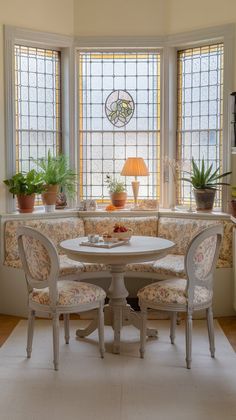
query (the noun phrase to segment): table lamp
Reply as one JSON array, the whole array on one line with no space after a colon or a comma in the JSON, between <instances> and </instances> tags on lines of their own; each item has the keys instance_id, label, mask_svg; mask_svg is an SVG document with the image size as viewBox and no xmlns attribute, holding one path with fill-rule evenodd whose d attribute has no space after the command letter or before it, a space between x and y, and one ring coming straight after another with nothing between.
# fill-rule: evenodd
<instances>
[{"instance_id":1,"label":"table lamp","mask_svg":"<svg viewBox=\"0 0 236 420\"><path fill-rule=\"evenodd\" d=\"M136 180L132 181L132 186L135 206L137 206L138 197L139 185L140 184L138 180L137 179L138 176L148 176L149 172L147 167L143 159L144 158L136 157L131 157L126 160L126 161L121 172L122 177L123 176L134 176Z\"/></svg>"}]
</instances>

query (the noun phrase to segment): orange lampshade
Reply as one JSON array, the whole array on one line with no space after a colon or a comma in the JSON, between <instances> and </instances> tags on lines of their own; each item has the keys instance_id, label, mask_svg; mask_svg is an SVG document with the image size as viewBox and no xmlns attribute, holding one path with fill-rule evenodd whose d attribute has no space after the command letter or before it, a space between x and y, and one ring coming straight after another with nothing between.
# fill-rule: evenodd
<instances>
[{"instance_id":1,"label":"orange lampshade","mask_svg":"<svg viewBox=\"0 0 236 420\"><path fill-rule=\"evenodd\" d=\"M148 176L149 174L148 168L147 167L143 159L144 158L136 157L131 157L126 160L126 161L121 172L121 175L124 176Z\"/></svg>"}]
</instances>

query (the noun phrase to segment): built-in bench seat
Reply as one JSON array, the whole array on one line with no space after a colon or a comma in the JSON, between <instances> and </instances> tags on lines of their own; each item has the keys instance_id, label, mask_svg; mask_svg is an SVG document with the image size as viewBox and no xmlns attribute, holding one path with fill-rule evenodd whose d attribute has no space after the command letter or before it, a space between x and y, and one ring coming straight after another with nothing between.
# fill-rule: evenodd
<instances>
[{"instance_id":1,"label":"built-in bench seat","mask_svg":"<svg viewBox=\"0 0 236 420\"><path fill-rule=\"evenodd\" d=\"M61 276L67 276L80 277L81 273L94 273L107 271L106 265L98 264L91 264L73 261L63 254L59 247L61 241L71 238L75 238L79 236L86 236L90 233L96 233L100 235L104 233L104 231L111 232L115 223L120 222L132 229L134 235L158 236L174 241L176 245L170 254L156 261L128 265L127 272L135 273L153 273L156 278L165 278L174 276L185 277L184 266L184 257L189 243L194 236L201 230L210 225L218 223L223 223L224 227L224 236L217 267L224 268L232 267L232 229L233 225L230 221L220 220L201 219L173 217L150 217L86 217L82 218L78 217L58 218L54 219L14 220L6 221L4 234L5 252L4 264L11 267L20 268L21 264L19 256L16 235L17 228L23 225L27 225L36 228L46 235L53 241L57 248L59 253L61 272Z\"/></svg>"},{"instance_id":2,"label":"built-in bench seat","mask_svg":"<svg viewBox=\"0 0 236 420\"><path fill-rule=\"evenodd\" d=\"M149 214L136 215L130 214L106 215L98 213L96 217L88 213L80 213L74 211L66 213L44 214L2 216L1 227L1 258L2 262L1 271L1 313L14 314L20 316L27 316L25 289L22 285L22 273L18 270L21 266L18 250L16 233L19 226L27 225L37 229L49 237L58 249L60 262L60 275L65 279L88 281L101 286L107 291L110 283L110 273L106 266L101 264L91 264L70 260L60 249L59 245L61 241L94 233L102 234L106 231L110 232L116 222L124 223L133 230L133 235L159 236L173 241L177 244L170 253L159 260L142 263L128 264L125 276L126 285L131 299L136 297L138 290L149 283L169 278L174 276L185 277L184 266L184 256L190 240L201 230L210 225L220 223L224 225L224 236L217 265L215 276L214 307L214 313L218 316L234 315L233 304L232 234L234 224L230 220L230 216L225 216L189 214L183 215L179 213L158 213L154 216ZM13 296L12 288L16 291Z\"/></svg>"}]
</instances>

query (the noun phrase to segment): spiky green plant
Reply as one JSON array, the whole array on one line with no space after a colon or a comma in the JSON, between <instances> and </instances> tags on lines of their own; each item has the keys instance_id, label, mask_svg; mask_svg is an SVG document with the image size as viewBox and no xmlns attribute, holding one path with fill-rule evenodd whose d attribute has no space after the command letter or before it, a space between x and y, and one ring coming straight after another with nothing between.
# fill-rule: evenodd
<instances>
[{"instance_id":1,"label":"spiky green plant","mask_svg":"<svg viewBox=\"0 0 236 420\"><path fill-rule=\"evenodd\" d=\"M190 176L190 178L184 178L186 177L180 178L183 180L192 184L193 188L198 189L217 189L217 186L224 185L229 185L228 183L219 181L223 178L232 173L230 172L226 172L222 174L219 173L220 169L220 167L219 167L215 170L213 170L213 164L206 168L205 165L204 159L202 159L201 164L198 166L195 161L193 157L192 160L192 170L191 172L187 172Z\"/></svg>"},{"instance_id":2,"label":"spiky green plant","mask_svg":"<svg viewBox=\"0 0 236 420\"><path fill-rule=\"evenodd\" d=\"M52 156L49 148L47 158L41 158L36 161L39 171L41 178L45 185L57 185L61 188L67 193L69 197L73 197L75 193L76 179L76 175L72 169L70 168L68 158L64 154L60 154L56 156Z\"/></svg>"}]
</instances>

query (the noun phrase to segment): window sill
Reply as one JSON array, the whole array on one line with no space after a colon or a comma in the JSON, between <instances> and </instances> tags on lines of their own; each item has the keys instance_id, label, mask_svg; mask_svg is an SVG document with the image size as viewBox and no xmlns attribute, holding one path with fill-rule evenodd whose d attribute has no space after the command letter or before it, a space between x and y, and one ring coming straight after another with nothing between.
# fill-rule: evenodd
<instances>
[{"instance_id":1,"label":"window sill","mask_svg":"<svg viewBox=\"0 0 236 420\"><path fill-rule=\"evenodd\" d=\"M46 212L43 210L37 210L32 213L24 214L16 212L12 213L4 213L0 214L2 221L6 220L23 219L34 219L43 218L47 219L54 218L76 217L74 216L83 217L143 217L154 216L158 217L186 218L220 220L231 220L236 224L236 219L231 216L230 214L217 211L209 212L185 211L165 209L153 210L146 210L138 211L127 209L116 211L109 212L105 210L101 209L94 211L80 211L76 209L65 209L63 210L56 210L53 212Z\"/></svg>"}]
</instances>

